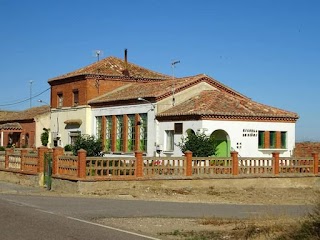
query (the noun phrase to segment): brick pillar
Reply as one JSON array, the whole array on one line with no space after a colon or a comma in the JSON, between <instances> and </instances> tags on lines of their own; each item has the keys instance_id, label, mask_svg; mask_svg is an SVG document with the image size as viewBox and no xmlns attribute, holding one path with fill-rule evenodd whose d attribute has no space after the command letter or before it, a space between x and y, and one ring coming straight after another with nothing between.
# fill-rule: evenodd
<instances>
[{"instance_id":1,"label":"brick pillar","mask_svg":"<svg viewBox=\"0 0 320 240\"><path fill-rule=\"evenodd\" d=\"M192 152L188 150L189 151L187 151L183 154L185 154L185 159L186 163L185 168L185 172L186 176L192 176Z\"/></svg>"},{"instance_id":2,"label":"brick pillar","mask_svg":"<svg viewBox=\"0 0 320 240\"><path fill-rule=\"evenodd\" d=\"M239 174L238 165L238 152L234 151L231 152L232 162L232 175L236 176L237 175Z\"/></svg>"},{"instance_id":3,"label":"brick pillar","mask_svg":"<svg viewBox=\"0 0 320 240\"><path fill-rule=\"evenodd\" d=\"M136 177L143 177L143 156L142 158L143 154L142 151L136 151L135 153L136 163L135 170L136 174L135 172Z\"/></svg>"},{"instance_id":4,"label":"brick pillar","mask_svg":"<svg viewBox=\"0 0 320 240\"><path fill-rule=\"evenodd\" d=\"M279 173L279 162L280 154L277 152L273 153L272 152L273 162L273 171L274 175L278 175Z\"/></svg>"},{"instance_id":5,"label":"brick pillar","mask_svg":"<svg viewBox=\"0 0 320 240\"><path fill-rule=\"evenodd\" d=\"M78 168L77 175L78 173L78 178L85 179L86 177L86 158L87 152L83 149L79 149L77 153L78 153Z\"/></svg>"},{"instance_id":6,"label":"brick pillar","mask_svg":"<svg viewBox=\"0 0 320 240\"><path fill-rule=\"evenodd\" d=\"M269 131L265 131L264 136L264 148L268 149L269 147L270 149L270 132Z\"/></svg>"},{"instance_id":7,"label":"brick pillar","mask_svg":"<svg viewBox=\"0 0 320 240\"><path fill-rule=\"evenodd\" d=\"M312 153L312 156L314 160L314 164L313 166L314 170L314 174L317 175L319 172L319 153Z\"/></svg>"},{"instance_id":8,"label":"brick pillar","mask_svg":"<svg viewBox=\"0 0 320 240\"><path fill-rule=\"evenodd\" d=\"M55 175L59 174L58 169L58 160L59 156L63 155L64 153L64 149L61 147L55 147L54 149L53 147L52 162L52 174Z\"/></svg>"},{"instance_id":9,"label":"brick pillar","mask_svg":"<svg viewBox=\"0 0 320 240\"><path fill-rule=\"evenodd\" d=\"M20 154L21 158L20 169L22 171L26 170L24 168L25 159L25 155L29 152L28 151L27 149L21 149Z\"/></svg>"},{"instance_id":10,"label":"brick pillar","mask_svg":"<svg viewBox=\"0 0 320 240\"><path fill-rule=\"evenodd\" d=\"M276 143L275 148L280 149L281 147L281 132L280 131L276 131Z\"/></svg>"},{"instance_id":11,"label":"brick pillar","mask_svg":"<svg viewBox=\"0 0 320 240\"><path fill-rule=\"evenodd\" d=\"M43 173L44 171L44 165L45 153L49 152L48 151L48 147L42 146L38 148L38 173Z\"/></svg>"},{"instance_id":12,"label":"brick pillar","mask_svg":"<svg viewBox=\"0 0 320 240\"><path fill-rule=\"evenodd\" d=\"M5 151L5 167L6 169L9 168L9 155L13 153L15 151L11 148L6 148Z\"/></svg>"}]
</instances>

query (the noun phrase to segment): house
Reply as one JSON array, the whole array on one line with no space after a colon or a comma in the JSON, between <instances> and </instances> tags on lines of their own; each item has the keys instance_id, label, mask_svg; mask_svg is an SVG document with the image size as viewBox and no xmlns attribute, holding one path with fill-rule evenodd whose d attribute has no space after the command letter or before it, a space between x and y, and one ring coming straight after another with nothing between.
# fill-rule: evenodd
<instances>
[{"instance_id":1,"label":"house","mask_svg":"<svg viewBox=\"0 0 320 240\"><path fill-rule=\"evenodd\" d=\"M108 57L90 65L67 74L53 78L48 81L51 87L51 122L50 126L52 138L52 146L64 146L68 144L72 144L77 136L81 134L93 134L91 110L91 106L87 103L91 100L101 95L119 88L127 84L144 83L150 82L163 81L170 78L170 76L149 70L128 62L126 51L124 60L114 57Z\"/></svg>"},{"instance_id":2,"label":"house","mask_svg":"<svg viewBox=\"0 0 320 240\"><path fill-rule=\"evenodd\" d=\"M17 147L37 147L41 146L41 133L43 132L43 128L50 128L50 106L41 106L39 107L35 107L22 111L0 111L0 145L4 147L10 146L14 144Z\"/></svg>"},{"instance_id":3,"label":"house","mask_svg":"<svg viewBox=\"0 0 320 240\"><path fill-rule=\"evenodd\" d=\"M216 155L224 157L230 156L230 151L235 150L243 157L258 157L269 156L275 151L280 152L281 156L291 156L295 143L295 124L298 118L298 114L284 110L258 103L212 78L204 74L180 78L175 78L148 70L128 62L125 54L124 60L113 57L107 58L71 73L49 80L52 90L51 95L52 115L51 128L55 129L56 139L61 140L60 144L72 144L73 138L79 134L89 134L103 139L104 151L109 154L133 155L134 151L141 150L148 156L153 156L157 154L164 156L179 156L183 154L177 144L188 134L200 131L213 136L217 145Z\"/></svg>"}]
</instances>

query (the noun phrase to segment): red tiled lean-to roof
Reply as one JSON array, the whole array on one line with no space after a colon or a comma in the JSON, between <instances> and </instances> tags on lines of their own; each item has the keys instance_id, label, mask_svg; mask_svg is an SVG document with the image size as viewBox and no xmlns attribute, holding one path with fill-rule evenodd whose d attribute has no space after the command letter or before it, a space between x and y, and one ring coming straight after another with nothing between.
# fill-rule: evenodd
<instances>
[{"instance_id":1,"label":"red tiled lean-to roof","mask_svg":"<svg viewBox=\"0 0 320 240\"><path fill-rule=\"evenodd\" d=\"M22 128L20 124L16 122L12 123L10 123L0 124L0 129L5 130L22 130Z\"/></svg>"},{"instance_id":2,"label":"red tiled lean-to roof","mask_svg":"<svg viewBox=\"0 0 320 240\"><path fill-rule=\"evenodd\" d=\"M130 83L115 90L111 92L105 94L90 101L89 104L96 104L127 100L135 100L140 97L145 98L154 98L159 100L172 95L172 89L174 88L176 93L195 85L201 82L205 82L219 89L220 90L239 97L248 98L217 81L203 74L193 76L180 78L170 79L164 81L143 83Z\"/></svg>"},{"instance_id":3,"label":"red tiled lean-to roof","mask_svg":"<svg viewBox=\"0 0 320 240\"><path fill-rule=\"evenodd\" d=\"M163 112L156 116L160 118L183 116L198 116L214 118L223 118L240 119L255 118L256 120L269 118L274 119L285 119L291 121L295 121L299 116L295 113L258 103L253 101L248 98L240 98L236 96L231 95L227 93L216 90L207 90L202 92L197 96L193 97L186 101Z\"/></svg>"},{"instance_id":4,"label":"red tiled lean-to roof","mask_svg":"<svg viewBox=\"0 0 320 240\"><path fill-rule=\"evenodd\" d=\"M36 116L41 115L45 113L49 113L50 111L50 106L45 105L43 106L35 107L22 111L0 111L0 122L12 121L27 120L31 120L35 118Z\"/></svg>"},{"instance_id":5,"label":"red tiled lean-to roof","mask_svg":"<svg viewBox=\"0 0 320 240\"><path fill-rule=\"evenodd\" d=\"M48 81L49 83L54 81L76 76L85 75L96 75L110 77L127 77L135 79L135 78L152 79L160 79L158 80L170 78L170 76L153 71L128 62L127 63L122 59L115 57L111 56L72 72L53 78Z\"/></svg>"}]
</instances>

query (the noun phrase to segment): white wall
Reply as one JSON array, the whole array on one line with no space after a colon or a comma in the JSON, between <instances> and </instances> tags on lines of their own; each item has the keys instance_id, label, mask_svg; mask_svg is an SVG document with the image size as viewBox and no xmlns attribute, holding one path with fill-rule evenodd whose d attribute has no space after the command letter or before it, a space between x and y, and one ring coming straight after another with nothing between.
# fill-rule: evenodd
<instances>
[{"instance_id":1,"label":"white wall","mask_svg":"<svg viewBox=\"0 0 320 240\"><path fill-rule=\"evenodd\" d=\"M226 131L230 139L231 148L239 153L240 157L270 157L272 153L276 150L280 152L280 156L287 157L291 156L295 143L295 123L260 122L231 121L202 120L204 121L175 121L178 122L183 123L183 132L190 128L196 132L199 129L206 129L205 133L209 135L216 130L222 130ZM258 130L263 131L287 131L287 149L278 149L258 150ZM174 122L160 122L159 125L157 144L161 144L165 150L165 130L174 130ZM173 135L175 144L181 142L182 134ZM181 156L182 153L176 145L172 155L176 156ZM244 136L245 133L248 136Z\"/></svg>"}]
</instances>

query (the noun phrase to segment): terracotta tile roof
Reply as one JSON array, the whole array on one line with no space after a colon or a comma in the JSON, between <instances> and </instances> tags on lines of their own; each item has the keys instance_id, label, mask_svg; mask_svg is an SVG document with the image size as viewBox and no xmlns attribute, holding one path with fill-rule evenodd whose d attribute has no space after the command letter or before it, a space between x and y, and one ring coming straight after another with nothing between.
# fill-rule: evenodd
<instances>
[{"instance_id":1,"label":"terracotta tile roof","mask_svg":"<svg viewBox=\"0 0 320 240\"><path fill-rule=\"evenodd\" d=\"M157 115L157 117L180 116L200 115L205 116L231 116L254 117L287 118L298 119L298 115L295 113L258 103L253 101L248 98L246 99L235 96L216 90L209 90L207 91L202 91L199 95L192 98Z\"/></svg>"},{"instance_id":2,"label":"terracotta tile roof","mask_svg":"<svg viewBox=\"0 0 320 240\"><path fill-rule=\"evenodd\" d=\"M12 123L10 123L0 124L0 129L5 130L22 130L22 128L20 124L16 122Z\"/></svg>"},{"instance_id":3,"label":"terracotta tile roof","mask_svg":"<svg viewBox=\"0 0 320 240\"><path fill-rule=\"evenodd\" d=\"M59 80L70 77L84 75L94 75L114 77L128 77L132 78L155 79L165 79L170 78L170 76L153 71L139 66L132 63L127 62L127 67L128 71L126 73L126 65L125 61L121 59L116 57L111 56L106 58L87 66L66 74L48 80L49 83L54 81Z\"/></svg>"},{"instance_id":4,"label":"terracotta tile roof","mask_svg":"<svg viewBox=\"0 0 320 240\"><path fill-rule=\"evenodd\" d=\"M35 107L22 111L0 111L0 122L2 123L10 121L10 122L14 121L27 120L31 120L35 118L37 116L41 115L45 113L50 113L50 106L45 105L43 106Z\"/></svg>"},{"instance_id":5,"label":"terracotta tile roof","mask_svg":"<svg viewBox=\"0 0 320 240\"><path fill-rule=\"evenodd\" d=\"M159 100L172 95L173 85L176 93L190 87L195 85L202 81L206 82L221 90L229 93L239 97L248 98L243 95L237 92L217 81L203 74L188 77L171 79L163 81L156 82L140 83L131 83L121 87L111 92L105 94L90 101L89 100L89 104L105 103L118 101L125 100L135 100L139 97L146 98L154 98L157 100Z\"/></svg>"}]
</instances>

